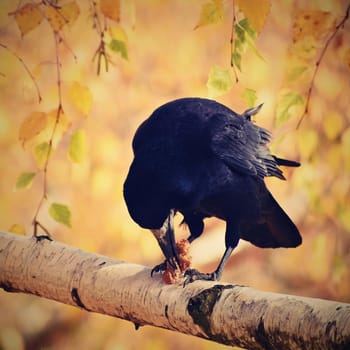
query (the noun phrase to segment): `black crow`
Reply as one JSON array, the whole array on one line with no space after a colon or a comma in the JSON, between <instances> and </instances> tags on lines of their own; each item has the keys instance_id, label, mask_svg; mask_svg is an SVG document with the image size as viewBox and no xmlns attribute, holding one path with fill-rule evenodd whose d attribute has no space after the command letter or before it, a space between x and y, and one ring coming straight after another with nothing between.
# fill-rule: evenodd
<instances>
[{"instance_id":1,"label":"black crow","mask_svg":"<svg viewBox=\"0 0 350 350\"><path fill-rule=\"evenodd\" d=\"M263 177L272 176L285 180L279 165L299 167L299 163L272 156L267 146L270 139L270 133L252 122L250 117L259 111L261 106L249 109L240 115L221 104L209 99L195 98L183 98L165 104L155 110L151 116L140 125L134 136L133 143L134 159L130 167L124 186L124 196L130 215L140 226L151 230L158 242L166 259L164 263L155 267L152 272L159 272L165 269L167 261L173 267L179 266L178 255L175 243L173 217L179 211L183 216L183 222L187 224L190 230L189 243L202 234L204 227L203 218L215 216L226 222L225 242L226 250L216 270L211 273L201 273L193 269L186 270L187 281L191 282L198 279L211 280L218 280L229 257L241 238L259 247L268 248L300 246L302 240L297 228L273 197L266 187Z\"/></svg>"}]
</instances>

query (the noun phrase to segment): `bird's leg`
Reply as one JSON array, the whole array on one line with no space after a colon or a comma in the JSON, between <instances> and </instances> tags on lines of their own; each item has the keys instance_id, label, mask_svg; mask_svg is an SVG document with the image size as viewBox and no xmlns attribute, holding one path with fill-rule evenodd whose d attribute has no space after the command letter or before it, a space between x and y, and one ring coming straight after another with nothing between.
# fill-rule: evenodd
<instances>
[{"instance_id":1,"label":"bird's leg","mask_svg":"<svg viewBox=\"0 0 350 350\"><path fill-rule=\"evenodd\" d=\"M151 230L153 234L157 240L160 247L166 259L164 262L154 267L151 272L151 275L156 272L161 272L166 270L166 264L169 263L172 268L176 269L179 265L179 258L176 246L173 222L174 212L175 211L171 210L163 225L160 229L153 229Z\"/></svg>"},{"instance_id":2,"label":"bird's leg","mask_svg":"<svg viewBox=\"0 0 350 350\"><path fill-rule=\"evenodd\" d=\"M217 268L214 272L210 273L202 273L195 269L190 269L186 270L185 275L185 279L184 286L194 281L199 280L217 281L220 280L224 267L226 264L234 248L230 247L229 247L227 248L226 248L225 252Z\"/></svg>"},{"instance_id":3,"label":"bird's leg","mask_svg":"<svg viewBox=\"0 0 350 350\"><path fill-rule=\"evenodd\" d=\"M195 269L190 269L186 270L185 275L185 279L184 286L194 281L199 280L204 280L215 281L220 279L224 268L232 252L237 245L239 241L239 234L238 225L227 222L226 229L225 239L226 247L224 254L217 268L214 272L210 273L202 273Z\"/></svg>"}]
</instances>

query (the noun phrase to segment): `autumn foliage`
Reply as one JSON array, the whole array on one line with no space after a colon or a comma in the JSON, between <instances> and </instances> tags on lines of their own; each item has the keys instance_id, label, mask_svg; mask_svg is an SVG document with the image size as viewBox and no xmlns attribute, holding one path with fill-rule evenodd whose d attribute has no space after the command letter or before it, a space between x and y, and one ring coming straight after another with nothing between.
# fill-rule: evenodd
<instances>
[{"instance_id":1,"label":"autumn foliage","mask_svg":"<svg viewBox=\"0 0 350 350\"><path fill-rule=\"evenodd\" d=\"M225 1L221 0L170 1L102 0L49 1L33 0L17 2L7 0L0 3L0 150L1 154L0 213L1 228L20 234L50 235L53 239L128 261L154 266L164 260L151 234L136 226L129 217L122 196L122 186L132 157L131 140L137 126L158 106L172 99L187 96L211 97L239 112L258 104L265 103L255 121L273 132L272 150L275 154L302 162L301 168L285 171L287 182L268 181L268 186L296 223L303 237L303 246L294 250L262 250L243 243L232 257L223 277L224 281L275 291L350 301L350 111L349 107L350 85L350 4L346 1L289 2L248 0ZM152 348L166 349L190 346L206 349L210 344L180 336L175 340L173 335L154 329L142 329L137 333L125 322L85 313L41 300L18 295L9 295L1 291L0 300L0 335L0 348L10 349L10 342L17 344L17 349L35 349L40 345L54 349L87 348ZM204 235L191 246L192 263L202 271L212 271L224 247L223 228L219 221L207 220ZM186 229L177 227L177 241L187 237ZM85 334L95 334L92 339Z\"/></svg>"}]
</instances>

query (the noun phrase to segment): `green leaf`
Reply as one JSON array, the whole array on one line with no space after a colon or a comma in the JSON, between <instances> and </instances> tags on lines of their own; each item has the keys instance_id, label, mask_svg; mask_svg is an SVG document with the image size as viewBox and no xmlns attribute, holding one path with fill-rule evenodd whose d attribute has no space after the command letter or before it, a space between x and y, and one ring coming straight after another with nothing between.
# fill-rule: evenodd
<instances>
[{"instance_id":1,"label":"green leaf","mask_svg":"<svg viewBox=\"0 0 350 350\"><path fill-rule=\"evenodd\" d=\"M71 213L69 207L65 205L57 203L52 203L50 207L49 208L49 215L57 222L66 225L67 227L71 227Z\"/></svg>"},{"instance_id":2,"label":"green leaf","mask_svg":"<svg viewBox=\"0 0 350 350\"><path fill-rule=\"evenodd\" d=\"M86 135L84 130L79 129L76 132L72 134L69 145L68 155L72 162L76 163L80 163L84 160L86 152Z\"/></svg>"},{"instance_id":3,"label":"green leaf","mask_svg":"<svg viewBox=\"0 0 350 350\"><path fill-rule=\"evenodd\" d=\"M291 109L294 107L304 105L305 101L305 97L297 93L291 92L288 93L284 94L280 99L277 106L276 117L276 125L279 126L290 119L292 113Z\"/></svg>"},{"instance_id":4,"label":"green leaf","mask_svg":"<svg viewBox=\"0 0 350 350\"><path fill-rule=\"evenodd\" d=\"M287 80L288 82L292 82L299 78L306 70L307 72L308 67L303 65L293 66L290 70L287 71Z\"/></svg>"},{"instance_id":5,"label":"green leaf","mask_svg":"<svg viewBox=\"0 0 350 350\"><path fill-rule=\"evenodd\" d=\"M197 24L194 29L207 25L219 22L223 19L224 11L222 0L211 0L210 2L203 4L201 9L200 18Z\"/></svg>"},{"instance_id":6,"label":"green leaf","mask_svg":"<svg viewBox=\"0 0 350 350\"><path fill-rule=\"evenodd\" d=\"M241 67L242 55L246 52L248 48L251 48L255 54L257 56L264 61L265 61L261 54L256 48L255 41L257 37L257 33L255 29L251 25L248 19L246 17L234 25L234 31L236 36L232 47L231 58L231 64L235 65L241 72Z\"/></svg>"},{"instance_id":7,"label":"green leaf","mask_svg":"<svg viewBox=\"0 0 350 350\"><path fill-rule=\"evenodd\" d=\"M218 66L213 66L210 71L207 83L209 97L216 97L221 95L225 93L230 90L233 85L233 81L231 75L230 70L222 68Z\"/></svg>"},{"instance_id":8,"label":"green leaf","mask_svg":"<svg viewBox=\"0 0 350 350\"><path fill-rule=\"evenodd\" d=\"M245 88L244 92L243 90L243 96L242 94L243 99L247 102L248 107L251 108L255 106L256 104L257 99L257 95L255 90L249 88Z\"/></svg>"},{"instance_id":9,"label":"green leaf","mask_svg":"<svg viewBox=\"0 0 350 350\"><path fill-rule=\"evenodd\" d=\"M236 24L237 29L240 28L243 30L244 35L246 34L253 40L255 40L257 37L257 33L254 29L250 24L249 20L246 18L245 18L240 21L239 21L237 25Z\"/></svg>"},{"instance_id":10,"label":"green leaf","mask_svg":"<svg viewBox=\"0 0 350 350\"><path fill-rule=\"evenodd\" d=\"M128 60L128 55L126 43L125 41L114 39L112 39L109 45L110 48L115 52L120 53L122 58L126 60Z\"/></svg>"},{"instance_id":11,"label":"green leaf","mask_svg":"<svg viewBox=\"0 0 350 350\"><path fill-rule=\"evenodd\" d=\"M46 161L50 154L50 146L48 142L43 142L35 146L34 151L34 156L37 162L38 168L41 169L42 169Z\"/></svg>"},{"instance_id":12,"label":"green leaf","mask_svg":"<svg viewBox=\"0 0 350 350\"><path fill-rule=\"evenodd\" d=\"M30 172L22 172L17 179L16 184L16 189L23 189L31 187L32 182L34 177L35 177L36 173Z\"/></svg>"},{"instance_id":13,"label":"green leaf","mask_svg":"<svg viewBox=\"0 0 350 350\"><path fill-rule=\"evenodd\" d=\"M241 72L241 61L242 57L239 51L240 50L235 50L232 52L231 63L233 63Z\"/></svg>"}]
</instances>

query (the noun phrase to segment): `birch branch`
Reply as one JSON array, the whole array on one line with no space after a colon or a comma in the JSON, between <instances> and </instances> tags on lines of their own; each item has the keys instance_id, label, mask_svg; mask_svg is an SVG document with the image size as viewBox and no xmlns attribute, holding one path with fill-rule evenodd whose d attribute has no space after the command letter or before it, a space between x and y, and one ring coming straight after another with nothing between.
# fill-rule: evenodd
<instances>
[{"instance_id":1,"label":"birch branch","mask_svg":"<svg viewBox=\"0 0 350 350\"><path fill-rule=\"evenodd\" d=\"M200 337L220 343L254 349L350 349L350 304L325 300L258 291L248 287L222 283L198 281L186 286L164 284L159 276L151 278L149 267L126 263L104 256L86 252L57 242L16 235L0 232L0 287L9 292L20 292L32 294L82 308L88 311L109 315L133 322L137 325L150 325Z\"/></svg>"}]
</instances>

